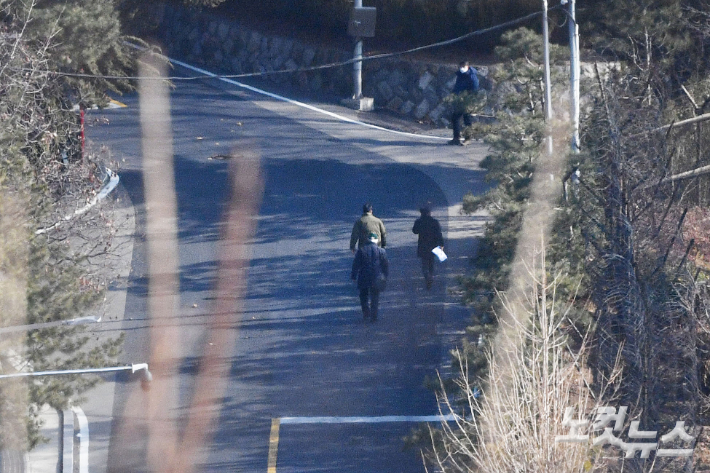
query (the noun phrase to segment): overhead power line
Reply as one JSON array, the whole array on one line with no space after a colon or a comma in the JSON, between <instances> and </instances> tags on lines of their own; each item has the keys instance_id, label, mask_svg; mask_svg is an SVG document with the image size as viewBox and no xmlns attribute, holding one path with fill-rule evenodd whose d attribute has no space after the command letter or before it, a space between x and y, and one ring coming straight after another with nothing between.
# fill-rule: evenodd
<instances>
[{"instance_id":1,"label":"overhead power line","mask_svg":"<svg viewBox=\"0 0 710 473\"><path fill-rule=\"evenodd\" d=\"M486 28L478 30L450 39L402 51L365 56L360 59L352 59L320 65L301 68L295 68L237 74L216 75L212 78L219 78L231 79L255 77L261 77L269 75L305 72L334 68L352 64L356 62L364 62L406 55L425 50L450 45L473 37L479 36L520 24L542 15L545 11L541 10L519 18ZM51 74L58 76L78 78L116 80L161 80L182 81L203 79L203 76L184 77L180 76L154 77L107 75L50 71L44 71L44 73ZM561 8L559 5L548 9L550 11ZM20 69L26 72L37 70L26 69ZM134 47L133 43L127 43Z\"/></svg>"}]
</instances>

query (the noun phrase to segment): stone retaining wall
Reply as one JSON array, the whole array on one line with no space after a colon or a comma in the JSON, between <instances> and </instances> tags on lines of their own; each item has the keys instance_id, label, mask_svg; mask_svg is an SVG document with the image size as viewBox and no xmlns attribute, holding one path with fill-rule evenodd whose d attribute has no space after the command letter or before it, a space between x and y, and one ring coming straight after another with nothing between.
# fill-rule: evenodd
<instances>
[{"instance_id":1,"label":"stone retaining wall","mask_svg":"<svg viewBox=\"0 0 710 473\"><path fill-rule=\"evenodd\" d=\"M286 69L302 69L352 59L352 52L309 45L286 37L266 36L235 21L210 14L166 4L159 17L157 30L169 55L203 66L214 72L230 74L265 73ZM445 66L394 58L367 61L363 62L363 95L374 98L376 108L385 108L409 118L443 127L449 126L447 105L442 101L452 90L455 80L455 65ZM287 82L301 90L329 94L342 98L351 97L353 89L352 64L325 69L265 75L264 80L280 83ZM488 69L483 67L478 69L483 88L491 84L486 79Z\"/></svg>"}]
</instances>

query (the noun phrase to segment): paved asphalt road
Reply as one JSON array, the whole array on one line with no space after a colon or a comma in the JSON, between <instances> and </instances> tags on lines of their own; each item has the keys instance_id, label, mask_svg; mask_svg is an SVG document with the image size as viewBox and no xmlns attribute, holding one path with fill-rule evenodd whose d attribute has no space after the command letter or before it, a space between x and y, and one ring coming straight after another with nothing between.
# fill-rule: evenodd
<instances>
[{"instance_id":1,"label":"paved asphalt road","mask_svg":"<svg viewBox=\"0 0 710 473\"><path fill-rule=\"evenodd\" d=\"M235 88L197 82L177 82L171 97L179 219L180 309L174 321L183 328L180 371L181 402L187 404L201 348L202 325L209 315L217 266L216 248L227 191L227 162L210 158L250 141L259 150L266 183L253 246L244 317L231 358L231 373L216 432L200 471L266 472L272 419L287 417L357 416L366 420L376 416L424 416L438 413L434 395L423 382L448 366L450 345L460 337L469 316L452 292L455 274L465 270L485 216L459 216L461 198L466 191L481 192L485 185L478 164L486 149L476 144L463 148L446 146L444 141L394 134L349 123L287 103ZM418 425L413 422L283 424L279 432L277 472L424 472L417 450L405 450L402 438ZM89 139L110 148L113 158L124 159L119 173L136 211L136 238L124 319L120 329L126 332L123 360L128 363L148 360L146 250L137 96L119 98L128 108L89 113ZM354 284L348 279L352 257L348 247L350 231L366 200L386 225L391 277L387 292L382 296L380 320L374 324L363 324ZM92 470L123 471L145 471L144 438L121 436L120 424L132 422L126 404L136 379L120 375L103 390L116 387L112 419L109 406L87 410L90 422L101 422L94 435L111 435L108 451L92 453ZM443 224L449 257L430 292L425 290L411 227L422 201L432 201L435 215ZM355 118L357 113L330 104L323 108Z\"/></svg>"}]
</instances>

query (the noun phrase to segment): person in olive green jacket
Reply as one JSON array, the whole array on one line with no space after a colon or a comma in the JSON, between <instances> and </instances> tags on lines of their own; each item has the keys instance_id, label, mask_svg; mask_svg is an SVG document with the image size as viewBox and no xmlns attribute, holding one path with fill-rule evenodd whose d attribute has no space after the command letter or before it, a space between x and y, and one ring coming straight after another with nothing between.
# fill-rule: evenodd
<instances>
[{"instance_id":1,"label":"person in olive green jacket","mask_svg":"<svg viewBox=\"0 0 710 473\"><path fill-rule=\"evenodd\" d=\"M350 248L353 253L356 251L356 244L358 249L369 243L369 237L370 233L375 233L378 238L378 246L385 248L386 244L386 231L383 222L378 218L373 215L372 206L369 202L363 205L363 215L355 223L353 227L350 242Z\"/></svg>"}]
</instances>

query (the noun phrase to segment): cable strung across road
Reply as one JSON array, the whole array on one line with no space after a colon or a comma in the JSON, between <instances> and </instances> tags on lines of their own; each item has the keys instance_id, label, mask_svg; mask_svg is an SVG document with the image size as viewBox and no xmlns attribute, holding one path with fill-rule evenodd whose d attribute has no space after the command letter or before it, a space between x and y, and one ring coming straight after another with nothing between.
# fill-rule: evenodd
<instances>
[{"instance_id":1,"label":"cable strung across road","mask_svg":"<svg viewBox=\"0 0 710 473\"><path fill-rule=\"evenodd\" d=\"M470 38L513 26L526 22L543 14L542 10L516 19L486 28L476 30L454 38L406 50L389 53L376 54L360 58L301 68L294 68L269 71L263 71L250 73L215 75L210 77L221 79L231 79L255 77L262 77L277 74L298 73L339 67L356 63L388 58L410 54L421 51L438 47L450 45ZM158 77L153 76L149 77L109 75L48 71L41 72L57 76L79 78L91 78L111 80L163 80L180 81L199 80L203 77L182 77L178 76ZM37 72L37 70L22 68L22 72ZM560 9L559 5L548 9L548 11ZM133 47L132 43L127 43Z\"/></svg>"}]
</instances>

